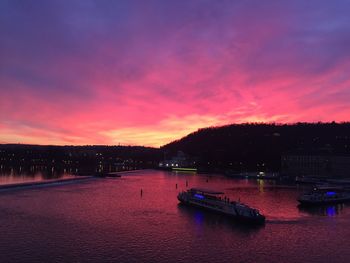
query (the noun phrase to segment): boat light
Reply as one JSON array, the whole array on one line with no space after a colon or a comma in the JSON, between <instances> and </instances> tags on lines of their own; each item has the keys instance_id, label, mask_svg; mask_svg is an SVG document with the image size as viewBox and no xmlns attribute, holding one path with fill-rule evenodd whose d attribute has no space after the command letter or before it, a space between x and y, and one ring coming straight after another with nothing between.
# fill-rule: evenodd
<instances>
[{"instance_id":1,"label":"boat light","mask_svg":"<svg viewBox=\"0 0 350 263\"><path fill-rule=\"evenodd\" d=\"M197 198L202 199L204 199L204 196L199 194L197 194L193 195Z\"/></svg>"}]
</instances>

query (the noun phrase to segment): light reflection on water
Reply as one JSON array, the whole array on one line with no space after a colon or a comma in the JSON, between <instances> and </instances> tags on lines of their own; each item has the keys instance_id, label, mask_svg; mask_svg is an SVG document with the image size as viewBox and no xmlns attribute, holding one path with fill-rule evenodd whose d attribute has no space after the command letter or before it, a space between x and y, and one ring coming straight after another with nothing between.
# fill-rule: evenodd
<instances>
[{"instance_id":1,"label":"light reflection on water","mask_svg":"<svg viewBox=\"0 0 350 263\"><path fill-rule=\"evenodd\" d=\"M324 216L333 217L338 215L342 213L344 208L346 207L346 204L333 204L329 205L324 205L312 207L313 206L310 207L298 206L299 210L305 213L316 216Z\"/></svg>"},{"instance_id":2,"label":"light reflection on water","mask_svg":"<svg viewBox=\"0 0 350 263\"><path fill-rule=\"evenodd\" d=\"M336 214L336 209L333 205L332 207L327 207L326 212L327 210L327 215L330 216L335 216Z\"/></svg>"},{"instance_id":3,"label":"light reflection on water","mask_svg":"<svg viewBox=\"0 0 350 263\"><path fill-rule=\"evenodd\" d=\"M207 175L179 174L159 171L143 171L138 173L129 174L117 179L94 179L86 182L54 187L9 191L0 193L0 230L2 234L0 240L0 262L45 262L49 259L56 262L288 262L350 262L349 242L350 230L350 211L346 204L329 208L306 210L298 207L297 198L304 190L291 186L268 181L263 182L250 180L235 180L221 176ZM265 226L254 227L240 224L222 215L179 204L176 197L179 191L192 187L204 187L222 191L232 200L239 200L258 209L268 217ZM143 190L142 197L139 189Z\"/></svg>"},{"instance_id":4,"label":"light reflection on water","mask_svg":"<svg viewBox=\"0 0 350 263\"><path fill-rule=\"evenodd\" d=\"M198 225L204 224L203 223L204 216L202 211L198 210L196 210L195 215L195 220Z\"/></svg>"},{"instance_id":5,"label":"light reflection on water","mask_svg":"<svg viewBox=\"0 0 350 263\"><path fill-rule=\"evenodd\" d=\"M5 171L0 171L0 185L13 184L19 183L34 182L47 180L54 179L64 178L68 178L72 177L72 174L64 172L57 172L53 170L47 171L36 170L34 169L26 170L21 167L17 167L19 168L15 170L14 169L10 169Z\"/></svg>"}]
</instances>

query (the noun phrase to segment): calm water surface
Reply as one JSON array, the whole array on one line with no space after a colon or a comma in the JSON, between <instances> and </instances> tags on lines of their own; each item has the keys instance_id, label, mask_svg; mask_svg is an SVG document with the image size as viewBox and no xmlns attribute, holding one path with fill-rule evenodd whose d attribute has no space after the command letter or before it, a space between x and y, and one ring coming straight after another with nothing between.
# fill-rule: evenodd
<instances>
[{"instance_id":1,"label":"calm water surface","mask_svg":"<svg viewBox=\"0 0 350 263\"><path fill-rule=\"evenodd\" d=\"M48 187L6 191L0 193L0 262L237 262L350 262L350 207L345 205L333 206L308 210L298 209L296 199L303 190L288 186L278 185L273 182L261 181L235 180L219 176L215 176L174 173L158 171L142 171L114 179L94 179L84 182ZM176 196L179 191L186 189L186 180L189 187L204 187L224 191L232 200L237 199L259 209L268 218L264 227L251 227L236 223L228 218L193 208L179 205Z\"/></svg>"}]
</instances>

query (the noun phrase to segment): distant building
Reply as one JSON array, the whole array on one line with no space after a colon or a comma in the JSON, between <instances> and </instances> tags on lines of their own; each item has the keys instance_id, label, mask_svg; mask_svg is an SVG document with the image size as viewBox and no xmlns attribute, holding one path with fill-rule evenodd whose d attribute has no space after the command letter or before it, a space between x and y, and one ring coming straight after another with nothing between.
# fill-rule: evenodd
<instances>
[{"instance_id":1,"label":"distant building","mask_svg":"<svg viewBox=\"0 0 350 263\"><path fill-rule=\"evenodd\" d=\"M159 167L162 168L170 168L183 167L187 167L189 164L188 158L184 152L180 151L178 151L176 156L168 160L164 160L160 162L159 163Z\"/></svg>"},{"instance_id":2,"label":"distant building","mask_svg":"<svg viewBox=\"0 0 350 263\"><path fill-rule=\"evenodd\" d=\"M325 155L319 155L297 154L287 154L282 156L281 161L281 172L286 175L295 176L310 176L325 177L346 178L350 178L350 156L346 155L345 156Z\"/></svg>"}]
</instances>

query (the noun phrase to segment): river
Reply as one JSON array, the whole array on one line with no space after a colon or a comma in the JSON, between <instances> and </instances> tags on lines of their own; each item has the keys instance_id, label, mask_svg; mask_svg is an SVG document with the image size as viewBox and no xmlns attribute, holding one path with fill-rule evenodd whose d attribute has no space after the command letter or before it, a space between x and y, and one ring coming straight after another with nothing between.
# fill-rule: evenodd
<instances>
[{"instance_id":1,"label":"river","mask_svg":"<svg viewBox=\"0 0 350 263\"><path fill-rule=\"evenodd\" d=\"M36 188L0 191L0 262L212 262L350 262L350 206L345 204L311 209L299 209L296 199L305 189L272 181L233 179L218 175L204 175L146 170L127 174L119 178L95 178L83 182ZM180 205L176 197L179 191L192 187L203 187L222 191L232 200L239 200L258 209L267 217L265 226L256 227L240 224L227 217L198 209Z\"/></svg>"}]
</instances>

